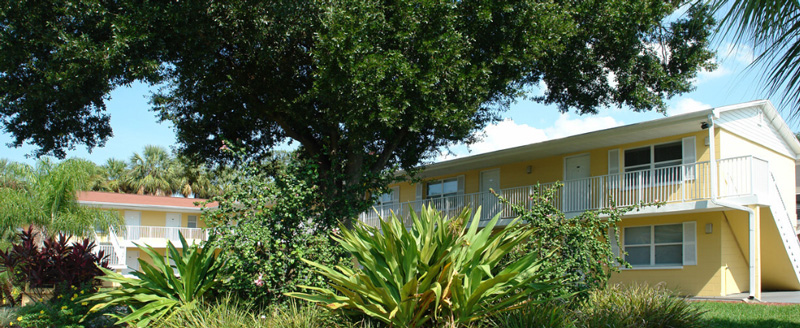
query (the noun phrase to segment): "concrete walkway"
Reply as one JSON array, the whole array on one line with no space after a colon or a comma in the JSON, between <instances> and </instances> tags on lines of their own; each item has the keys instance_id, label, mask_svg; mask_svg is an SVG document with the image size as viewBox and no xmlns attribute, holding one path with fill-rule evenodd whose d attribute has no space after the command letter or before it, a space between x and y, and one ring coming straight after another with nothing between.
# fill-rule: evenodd
<instances>
[{"instance_id":1,"label":"concrete walkway","mask_svg":"<svg viewBox=\"0 0 800 328\"><path fill-rule=\"evenodd\" d=\"M761 302L768 303L785 303L800 304L800 291L763 291ZM715 301L751 301L747 299L749 295L748 293L739 293L725 296L713 297L691 297L690 300ZM757 302L756 300L751 302Z\"/></svg>"}]
</instances>

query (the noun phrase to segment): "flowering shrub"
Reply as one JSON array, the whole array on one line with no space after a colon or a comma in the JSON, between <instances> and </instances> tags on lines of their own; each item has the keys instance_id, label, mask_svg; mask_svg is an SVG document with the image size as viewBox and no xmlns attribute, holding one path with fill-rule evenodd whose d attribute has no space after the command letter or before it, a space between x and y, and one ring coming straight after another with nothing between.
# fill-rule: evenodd
<instances>
[{"instance_id":1,"label":"flowering shrub","mask_svg":"<svg viewBox=\"0 0 800 328\"><path fill-rule=\"evenodd\" d=\"M3 326L32 328L59 327L85 328L94 327L113 327L113 320L104 315L110 311L114 311L118 309L111 309L107 311L90 312L93 303L83 300L89 295L96 292L96 288L90 284L85 284L78 287L74 286L61 285L56 289L60 289L59 294L48 301L33 303L19 308L9 322L2 322Z\"/></svg>"},{"instance_id":2,"label":"flowering shrub","mask_svg":"<svg viewBox=\"0 0 800 328\"><path fill-rule=\"evenodd\" d=\"M554 290L555 294L572 293L579 293L583 296L587 295L585 291L605 287L612 271L617 270L618 265L627 265L623 258L616 256L612 253L612 246L608 240L609 228L616 225L625 213L635 210L642 206L659 204L640 204L635 206L619 207L614 206L594 211L587 211L573 217L569 218L555 206L553 201L562 185L557 184L550 188L534 188L534 193L530 195L528 204L512 204L498 195L501 201L510 205L515 214L528 223L527 227L538 231L533 236L517 246L506 260L513 261L532 252L538 252L542 255L553 253L551 259L543 264L545 268L552 268L549 272L551 278L565 277L562 288Z\"/></svg>"},{"instance_id":3,"label":"flowering shrub","mask_svg":"<svg viewBox=\"0 0 800 328\"><path fill-rule=\"evenodd\" d=\"M204 213L204 219L212 233L220 238L215 243L222 251L220 257L226 262L219 272L223 284L222 293L231 292L258 305L266 305L282 298L284 293L298 290L297 285L323 286L326 280L301 261L300 257L334 266L346 258L343 250L328 237L333 223L320 218L316 207L318 194L316 187L297 177L298 171L310 169L292 164L276 172L271 172L260 164L251 162L241 166L235 173L231 186L224 194L210 200L220 202L216 210Z\"/></svg>"}]
</instances>

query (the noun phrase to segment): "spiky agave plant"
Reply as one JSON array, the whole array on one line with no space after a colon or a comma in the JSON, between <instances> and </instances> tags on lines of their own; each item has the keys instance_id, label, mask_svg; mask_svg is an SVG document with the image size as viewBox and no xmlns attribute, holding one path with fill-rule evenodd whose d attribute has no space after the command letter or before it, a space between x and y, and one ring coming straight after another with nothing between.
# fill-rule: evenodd
<instances>
[{"instance_id":1,"label":"spiky agave plant","mask_svg":"<svg viewBox=\"0 0 800 328\"><path fill-rule=\"evenodd\" d=\"M106 281L118 284L122 287L105 291L89 297L83 301L100 301L91 310L96 311L113 306L121 305L128 306L132 312L124 317L116 317L119 325L131 323L139 327L147 327L153 322L169 316L180 308L195 306L211 288L217 284L216 278L219 266L213 245L214 235L210 236L203 246L194 244L189 245L180 233L181 251L177 250L171 241L167 242L169 257L174 263L174 267L150 246L136 245L152 259L153 265L139 259L141 271L131 272L137 278L130 278L109 270L102 269L106 275L97 278Z\"/></svg>"},{"instance_id":2,"label":"spiky agave plant","mask_svg":"<svg viewBox=\"0 0 800 328\"><path fill-rule=\"evenodd\" d=\"M500 262L516 245L530 236L534 231L521 226L517 219L495 231L500 215L494 217L479 231L480 209L470 220L470 212L466 210L451 220L431 208L423 208L419 215L411 214L413 224L408 230L396 215L381 223L380 230L360 223L351 230L341 227L341 235L332 237L355 257L362 268L355 270L342 266L331 268L309 261L305 261L330 280L331 289L301 286L314 293L287 293L286 295L319 304L329 309L359 312L398 327L418 327L439 322L456 324L471 322L507 310L513 309L535 298L539 294L557 286L555 281L543 281L544 273L541 265L546 259L533 252L502 268L497 267Z\"/></svg>"}]
</instances>

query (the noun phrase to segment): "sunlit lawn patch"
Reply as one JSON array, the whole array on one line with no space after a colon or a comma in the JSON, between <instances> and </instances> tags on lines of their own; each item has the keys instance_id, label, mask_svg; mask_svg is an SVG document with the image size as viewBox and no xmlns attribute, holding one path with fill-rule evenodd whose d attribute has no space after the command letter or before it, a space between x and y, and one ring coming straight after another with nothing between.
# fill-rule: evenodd
<instances>
[{"instance_id":1,"label":"sunlit lawn patch","mask_svg":"<svg viewBox=\"0 0 800 328\"><path fill-rule=\"evenodd\" d=\"M698 307L707 312L702 316L708 327L770 327L774 328L789 327L800 327L800 305L776 305L721 302L698 302Z\"/></svg>"}]
</instances>

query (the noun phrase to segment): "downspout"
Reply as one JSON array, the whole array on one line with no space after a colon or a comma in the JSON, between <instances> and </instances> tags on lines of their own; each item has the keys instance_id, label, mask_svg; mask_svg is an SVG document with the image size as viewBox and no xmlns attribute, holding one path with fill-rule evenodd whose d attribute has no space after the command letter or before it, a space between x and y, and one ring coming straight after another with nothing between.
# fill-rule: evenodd
<instances>
[{"instance_id":1,"label":"downspout","mask_svg":"<svg viewBox=\"0 0 800 328\"><path fill-rule=\"evenodd\" d=\"M711 186L711 196L710 200L712 204L737 210L746 211L749 216L749 279L750 283L749 292L749 299L755 299L756 281L756 267L755 263L756 255L755 241L756 237L755 216L755 211L751 208L727 202L719 199L717 190L718 188L718 181L716 156L715 147L715 134L714 113L708 115L709 147L710 156Z\"/></svg>"}]
</instances>

